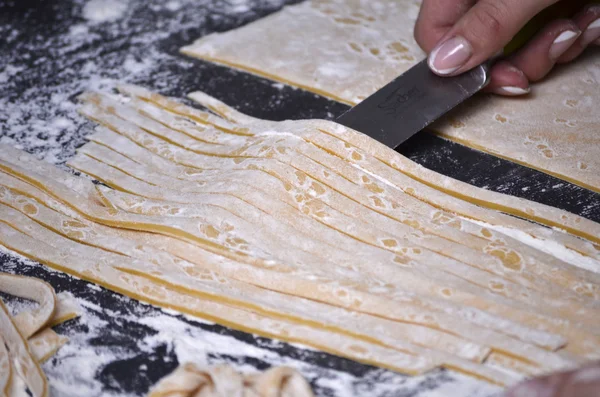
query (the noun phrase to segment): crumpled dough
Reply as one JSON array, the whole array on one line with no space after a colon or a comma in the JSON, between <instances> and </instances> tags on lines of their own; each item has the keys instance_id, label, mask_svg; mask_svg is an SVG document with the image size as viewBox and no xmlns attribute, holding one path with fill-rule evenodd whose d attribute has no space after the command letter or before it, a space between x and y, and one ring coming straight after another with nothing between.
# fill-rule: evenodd
<instances>
[{"instance_id":1,"label":"crumpled dough","mask_svg":"<svg viewBox=\"0 0 600 397\"><path fill-rule=\"evenodd\" d=\"M203 369L192 363L187 363L177 368L173 373L164 378L151 390L148 397L314 397L309 385L299 372L289 367L279 367L260 373L244 375L237 372L229 366L219 366Z\"/></svg>"},{"instance_id":2,"label":"crumpled dough","mask_svg":"<svg viewBox=\"0 0 600 397\"><path fill-rule=\"evenodd\" d=\"M0 386L0 396L5 397L20 396L23 392L22 388L26 387L32 392L34 397L44 397L48 395L47 381L39 364L47 360L62 346L67 342L68 338L56 334L50 327L60 324L79 315L79 308L72 295L68 293L62 293L57 296L53 288L47 283L39 279L9 274L0 272L0 292L1 292L38 302L38 307L31 310L24 310L12 318L0 300Z\"/></svg>"}]
</instances>

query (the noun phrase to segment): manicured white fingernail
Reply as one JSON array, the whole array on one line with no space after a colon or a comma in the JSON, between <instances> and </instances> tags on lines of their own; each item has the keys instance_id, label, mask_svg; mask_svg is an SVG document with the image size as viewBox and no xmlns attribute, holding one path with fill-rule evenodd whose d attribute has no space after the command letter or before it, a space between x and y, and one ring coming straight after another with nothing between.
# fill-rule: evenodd
<instances>
[{"instance_id":1,"label":"manicured white fingernail","mask_svg":"<svg viewBox=\"0 0 600 397\"><path fill-rule=\"evenodd\" d=\"M464 38L460 36L456 36L437 46L431 53L428 60L429 67L438 75L448 75L454 72L464 65L472 55L472 48L469 42Z\"/></svg>"},{"instance_id":2,"label":"manicured white fingernail","mask_svg":"<svg viewBox=\"0 0 600 397\"><path fill-rule=\"evenodd\" d=\"M584 32L581 41L584 47L600 38L600 18L598 18L589 25Z\"/></svg>"},{"instance_id":3,"label":"manicured white fingernail","mask_svg":"<svg viewBox=\"0 0 600 397\"><path fill-rule=\"evenodd\" d=\"M499 87L493 90L495 93L503 95L516 96L528 94L530 91L530 87L524 88L513 86L502 86L504 87Z\"/></svg>"},{"instance_id":4,"label":"manicured white fingernail","mask_svg":"<svg viewBox=\"0 0 600 397\"><path fill-rule=\"evenodd\" d=\"M575 41L579 36L582 32L571 31L573 30L567 30L558 35L553 42L550 48L550 52L549 54L551 59L554 60L558 58L567 50L568 50Z\"/></svg>"},{"instance_id":5,"label":"manicured white fingernail","mask_svg":"<svg viewBox=\"0 0 600 397\"><path fill-rule=\"evenodd\" d=\"M566 31L562 33L553 41L553 44L555 44L563 42L571 39L579 35L578 34L578 33L574 31Z\"/></svg>"}]
</instances>

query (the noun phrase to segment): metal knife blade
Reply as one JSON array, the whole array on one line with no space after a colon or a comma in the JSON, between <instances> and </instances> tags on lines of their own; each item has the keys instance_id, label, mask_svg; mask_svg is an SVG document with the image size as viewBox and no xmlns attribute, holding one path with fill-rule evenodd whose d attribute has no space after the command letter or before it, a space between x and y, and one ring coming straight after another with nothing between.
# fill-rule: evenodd
<instances>
[{"instance_id":1,"label":"metal knife blade","mask_svg":"<svg viewBox=\"0 0 600 397\"><path fill-rule=\"evenodd\" d=\"M489 79L489 64L483 64L467 72L455 77L440 77L433 73L427 65L427 60L423 60L369 97L340 116L336 122L361 132L390 147L395 149L406 140L479 91L486 85Z\"/></svg>"}]
</instances>

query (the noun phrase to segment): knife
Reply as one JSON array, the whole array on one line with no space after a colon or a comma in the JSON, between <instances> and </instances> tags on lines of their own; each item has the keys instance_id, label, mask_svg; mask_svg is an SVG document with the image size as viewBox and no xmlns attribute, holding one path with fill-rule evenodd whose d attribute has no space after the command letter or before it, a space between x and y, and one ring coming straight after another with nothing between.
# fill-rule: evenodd
<instances>
[{"instance_id":1,"label":"knife","mask_svg":"<svg viewBox=\"0 0 600 397\"><path fill-rule=\"evenodd\" d=\"M463 74L451 77L442 77L435 74L429 69L426 59L420 62L366 99L337 118L336 122L363 133L393 149L395 149L412 136L423 129L448 112L471 97L485 87L489 81L489 71L497 56ZM577 10L577 2L561 1L541 12L522 28L504 50L505 56L519 49L549 21L562 17L572 16Z\"/></svg>"}]
</instances>

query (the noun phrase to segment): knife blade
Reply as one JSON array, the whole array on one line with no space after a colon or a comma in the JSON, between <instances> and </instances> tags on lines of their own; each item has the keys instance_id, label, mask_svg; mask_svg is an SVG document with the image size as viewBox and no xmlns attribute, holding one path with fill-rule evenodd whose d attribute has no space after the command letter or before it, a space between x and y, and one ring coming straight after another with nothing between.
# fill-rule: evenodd
<instances>
[{"instance_id":1,"label":"knife blade","mask_svg":"<svg viewBox=\"0 0 600 397\"><path fill-rule=\"evenodd\" d=\"M487 62L463 74L453 77L441 77L433 73L427 65L427 60L423 60L363 101L340 116L336 122L363 133L394 149L411 137L485 87L489 80L489 67Z\"/></svg>"}]
</instances>

